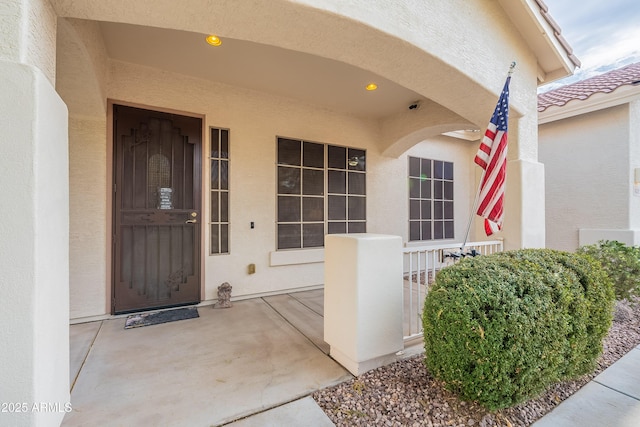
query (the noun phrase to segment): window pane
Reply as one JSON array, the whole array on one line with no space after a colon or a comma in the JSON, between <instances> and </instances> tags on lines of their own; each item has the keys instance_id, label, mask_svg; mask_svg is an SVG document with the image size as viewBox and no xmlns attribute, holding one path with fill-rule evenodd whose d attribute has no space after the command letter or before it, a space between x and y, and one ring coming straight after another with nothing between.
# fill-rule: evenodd
<instances>
[{"instance_id":1,"label":"window pane","mask_svg":"<svg viewBox=\"0 0 640 427\"><path fill-rule=\"evenodd\" d=\"M366 231L366 223L364 222L349 222L348 225L348 233L365 233Z\"/></svg>"},{"instance_id":2,"label":"window pane","mask_svg":"<svg viewBox=\"0 0 640 427\"><path fill-rule=\"evenodd\" d=\"M410 200L410 219L413 220L417 219L421 219L420 208L420 203L422 203L418 200Z\"/></svg>"},{"instance_id":3,"label":"window pane","mask_svg":"<svg viewBox=\"0 0 640 427\"><path fill-rule=\"evenodd\" d=\"M443 198L443 181L435 180L434 179L433 186L433 198L438 200L442 200Z\"/></svg>"},{"instance_id":4,"label":"window pane","mask_svg":"<svg viewBox=\"0 0 640 427\"><path fill-rule=\"evenodd\" d=\"M211 160L211 189L218 189L220 188L219 177L219 160Z\"/></svg>"},{"instance_id":5,"label":"window pane","mask_svg":"<svg viewBox=\"0 0 640 427\"><path fill-rule=\"evenodd\" d=\"M446 219L453 219L454 217L453 206L453 202L444 202L444 214L443 218Z\"/></svg>"},{"instance_id":6,"label":"window pane","mask_svg":"<svg viewBox=\"0 0 640 427\"><path fill-rule=\"evenodd\" d=\"M228 253L229 251L229 240L228 225L226 224L221 224L220 227L220 249L221 253Z\"/></svg>"},{"instance_id":7,"label":"window pane","mask_svg":"<svg viewBox=\"0 0 640 427\"><path fill-rule=\"evenodd\" d=\"M228 199L229 193L227 192L221 192L220 195L220 221L223 222L227 222L229 221L228 214L229 210L228 203Z\"/></svg>"},{"instance_id":8,"label":"window pane","mask_svg":"<svg viewBox=\"0 0 640 427\"><path fill-rule=\"evenodd\" d=\"M434 178L438 179L442 179L444 176L443 167L443 163L445 162L434 160L433 163L433 174Z\"/></svg>"},{"instance_id":9,"label":"window pane","mask_svg":"<svg viewBox=\"0 0 640 427\"><path fill-rule=\"evenodd\" d=\"M366 220L366 203L364 197L349 197L348 200L349 205L348 214L348 220Z\"/></svg>"},{"instance_id":10,"label":"window pane","mask_svg":"<svg viewBox=\"0 0 640 427\"><path fill-rule=\"evenodd\" d=\"M432 230L431 225L432 225L431 221L423 221L421 224L422 240L432 240L433 236L432 235Z\"/></svg>"},{"instance_id":11,"label":"window pane","mask_svg":"<svg viewBox=\"0 0 640 427\"><path fill-rule=\"evenodd\" d=\"M217 129L211 129L211 157L215 157L216 158L220 157L219 154L219 130Z\"/></svg>"},{"instance_id":12,"label":"window pane","mask_svg":"<svg viewBox=\"0 0 640 427\"><path fill-rule=\"evenodd\" d=\"M432 207L431 202L432 201L429 200L425 201L421 201L421 219L432 219Z\"/></svg>"},{"instance_id":13,"label":"window pane","mask_svg":"<svg viewBox=\"0 0 640 427\"><path fill-rule=\"evenodd\" d=\"M307 169L303 169L303 195L324 195L324 172L321 170Z\"/></svg>"},{"instance_id":14,"label":"window pane","mask_svg":"<svg viewBox=\"0 0 640 427\"><path fill-rule=\"evenodd\" d=\"M222 131L221 129L220 148L220 153L219 157L222 158L227 158L229 157L228 153L229 149L229 131L224 129Z\"/></svg>"},{"instance_id":15,"label":"window pane","mask_svg":"<svg viewBox=\"0 0 640 427\"><path fill-rule=\"evenodd\" d=\"M364 150L352 149L350 148L348 151L348 170L366 171L366 159Z\"/></svg>"},{"instance_id":16,"label":"window pane","mask_svg":"<svg viewBox=\"0 0 640 427\"><path fill-rule=\"evenodd\" d=\"M346 148L342 147L332 146L328 146L328 167L338 169L346 169Z\"/></svg>"},{"instance_id":17,"label":"window pane","mask_svg":"<svg viewBox=\"0 0 640 427\"><path fill-rule=\"evenodd\" d=\"M298 224L278 224L278 249L282 249L301 248L301 226Z\"/></svg>"},{"instance_id":18,"label":"window pane","mask_svg":"<svg viewBox=\"0 0 640 427\"><path fill-rule=\"evenodd\" d=\"M453 163L451 162L444 162L444 179L451 180L455 179L454 178L453 169Z\"/></svg>"},{"instance_id":19,"label":"window pane","mask_svg":"<svg viewBox=\"0 0 640 427\"><path fill-rule=\"evenodd\" d=\"M303 227L303 247L319 247L323 246L324 242L324 224L304 224Z\"/></svg>"},{"instance_id":20,"label":"window pane","mask_svg":"<svg viewBox=\"0 0 640 427\"><path fill-rule=\"evenodd\" d=\"M304 197L303 200L303 221L324 221L324 207L323 198L318 198Z\"/></svg>"},{"instance_id":21,"label":"window pane","mask_svg":"<svg viewBox=\"0 0 640 427\"><path fill-rule=\"evenodd\" d=\"M343 234L347 232L346 222L330 222L328 225L328 233L331 234Z\"/></svg>"},{"instance_id":22,"label":"window pane","mask_svg":"<svg viewBox=\"0 0 640 427\"><path fill-rule=\"evenodd\" d=\"M365 186L365 174L361 173L353 172L348 173L348 184L349 194L356 194L363 195L366 193Z\"/></svg>"},{"instance_id":23,"label":"window pane","mask_svg":"<svg viewBox=\"0 0 640 427\"><path fill-rule=\"evenodd\" d=\"M211 248L210 250L212 254L215 254L220 253L219 238L219 225L217 224L212 224L210 228L211 232Z\"/></svg>"},{"instance_id":24,"label":"window pane","mask_svg":"<svg viewBox=\"0 0 640 427\"><path fill-rule=\"evenodd\" d=\"M444 238L443 227L443 221L434 221L433 224L433 238L436 239L442 239Z\"/></svg>"},{"instance_id":25,"label":"window pane","mask_svg":"<svg viewBox=\"0 0 640 427\"><path fill-rule=\"evenodd\" d=\"M303 146L303 166L307 167L324 168L324 145L321 144L305 142Z\"/></svg>"},{"instance_id":26,"label":"window pane","mask_svg":"<svg viewBox=\"0 0 640 427\"><path fill-rule=\"evenodd\" d=\"M225 160L221 160L219 165L220 167L220 188L226 190L228 190L228 180L229 170L228 172L229 161Z\"/></svg>"},{"instance_id":27,"label":"window pane","mask_svg":"<svg viewBox=\"0 0 640 427\"><path fill-rule=\"evenodd\" d=\"M444 199L447 200L453 200L453 182L444 182Z\"/></svg>"},{"instance_id":28,"label":"window pane","mask_svg":"<svg viewBox=\"0 0 640 427\"><path fill-rule=\"evenodd\" d=\"M409 194L410 198L420 198L420 188L421 182L419 178L410 178L409 183Z\"/></svg>"},{"instance_id":29,"label":"window pane","mask_svg":"<svg viewBox=\"0 0 640 427\"><path fill-rule=\"evenodd\" d=\"M342 171L338 171L330 170L328 173L328 193L346 194L346 172Z\"/></svg>"},{"instance_id":30,"label":"window pane","mask_svg":"<svg viewBox=\"0 0 640 427\"><path fill-rule=\"evenodd\" d=\"M431 168L432 161L429 159L421 159L421 176L429 178L433 177L432 173Z\"/></svg>"},{"instance_id":31,"label":"window pane","mask_svg":"<svg viewBox=\"0 0 640 427\"><path fill-rule=\"evenodd\" d=\"M420 222L416 221L410 221L409 238L411 240L421 240L420 226Z\"/></svg>"},{"instance_id":32,"label":"window pane","mask_svg":"<svg viewBox=\"0 0 640 427\"><path fill-rule=\"evenodd\" d=\"M282 167L278 167L278 193L283 194L300 194L300 169L294 168Z\"/></svg>"},{"instance_id":33,"label":"window pane","mask_svg":"<svg viewBox=\"0 0 640 427\"><path fill-rule=\"evenodd\" d=\"M211 201L210 199L211 207L211 217L210 221L213 222L218 222L220 221L219 212L219 194L221 194L217 191L213 191L212 193L211 191Z\"/></svg>"},{"instance_id":34,"label":"window pane","mask_svg":"<svg viewBox=\"0 0 640 427\"><path fill-rule=\"evenodd\" d=\"M278 222L300 222L301 216L300 197L282 196L278 196Z\"/></svg>"},{"instance_id":35,"label":"window pane","mask_svg":"<svg viewBox=\"0 0 640 427\"><path fill-rule=\"evenodd\" d=\"M346 197L342 196L329 196L328 201L328 220L346 220Z\"/></svg>"},{"instance_id":36,"label":"window pane","mask_svg":"<svg viewBox=\"0 0 640 427\"><path fill-rule=\"evenodd\" d=\"M422 179L421 182L421 188L420 190L421 194L421 198L426 199L430 199L432 196L431 190L432 182L430 179Z\"/></svg>"},{"instance_id":37,"label":"window pane","mask_svg":"<svg viewBox=\"0 0 640 427\"><path fill-rule=\"evenodd\" d=\"M421 174L420 169L420 159L418 158L413 157L409 157L409 176L412 177L420 177Z\"/></svg>"},{"instance_id":38,"label":"window pane","mask_svg":"<svg viewBox=\"0 0 640 427\"><path fill-rule=\"evenodd\" d=\"M444 226L444 237L448 239L450 238L454 238L454 222L452 221L445 221Z\"/></svg>"},{"instance_id":39,"label":"window pane","mask_svg":"<svg viewBox=\"0 0 640 427\"><path fill-rule=\"evenodd\" d=\"M301 154L301 145L300 141L280 138L278 140L278 163L280 164L295 165L300 166Z\"/></svg>"},{"instance_id":40,"label":"window pane","mask_svg":"<svg viewBox=\"0 0 640 427\"><path fill-rule=\"evenodd\" d=\"M433 216L434 214L434 219L443 219L443 202L439 201L435 201L437 202L434 202L434 208Z\"/></svg>"}]
</instances>

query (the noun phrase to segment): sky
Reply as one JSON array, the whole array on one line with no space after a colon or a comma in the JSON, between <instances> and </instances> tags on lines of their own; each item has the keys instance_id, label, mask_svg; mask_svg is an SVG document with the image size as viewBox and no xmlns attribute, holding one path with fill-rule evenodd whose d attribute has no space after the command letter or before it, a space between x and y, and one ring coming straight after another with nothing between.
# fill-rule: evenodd
<instances>
[{"instance_id":1,"label":"sky","mask_svg":"<svg viewBox=\"0 0 640 427\"><path fill-rule=\"evenodd\" d=\"M543 91L591 77L595 75L633 63L640 62L640 3L636 0L543 0L549 9L549 13L559 25L565 38L582 64L580 68L576 68L574 75L542 87Z\"/></svg>"}]
</instances>

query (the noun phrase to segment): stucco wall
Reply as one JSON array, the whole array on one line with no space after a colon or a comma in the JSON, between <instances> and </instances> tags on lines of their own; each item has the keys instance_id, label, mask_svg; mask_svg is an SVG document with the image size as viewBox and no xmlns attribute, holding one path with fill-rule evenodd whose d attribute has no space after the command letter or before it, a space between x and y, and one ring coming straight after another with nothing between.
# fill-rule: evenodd
<instances>
[{"instance_id":1,"label":"stucco wall","mask_svg":"<svg viewBox=\"0 0 640 427\"><path fill-rule=\"evenodd\" d=\"M106 91L108 67L108 57L98 22L69 19L60 19L58 24L56 89L67 105L71 115L87 117L106 117Z\"/></svg>"},{"instance_id":2,"label":"stucco wall","mask_svg":"<svg viewBox=\"0 0 640 427\"><path fill-rule=\"evenodd\" d=\"M629 159L630 171L629 184L633 187L635 178L635 170L640 168L640 100L636 100L629 103ZM629 215L630 221L629 227L636 231L636 245L640 245L640 196L636 195L630 197ZM630 188L630 194L633 194L633 188Z\"/></svg>"},{"instance_id":3,"label":"stucco wall","mask_svg":"<svg viewBox=\"0 0 640 427\"><path fill-rule=\"evenodd\" d=\"M106 131L107 127L106 118L98 119L71 117L69 121L69 148L70 232L69 236L70 274L70 318L76 318L106 313L107 307L107 297L109 290L107 274L107 258L108 254L107 225L111 219L107 207L107 170L109 163L107 156Z\"/></svg>"},{"instance_id":4,"label":"stucco wall","mask_svg":"<svg viewBox=\"0 0 640 427\"><path fill-rule=\"evenodd\" d=\"M55 80L56 62L56 12L49 0L9 0L0 2L0 49L0 59L31 65L39 69L53 85Z\"/></svg>"},{"instance_id":5,"label":"stucco wall","mask_svg":"<svg viewBox=\"0 0 640 427\"><path fill-rule=\"evenodd\" d=\"M540 125L539 138L540 161L545 164L546 178L546 231L547 247L572 251L579 246L578 229L628 229L629 225L629 108L623 105Z\"/></svg>"}]
</instances>

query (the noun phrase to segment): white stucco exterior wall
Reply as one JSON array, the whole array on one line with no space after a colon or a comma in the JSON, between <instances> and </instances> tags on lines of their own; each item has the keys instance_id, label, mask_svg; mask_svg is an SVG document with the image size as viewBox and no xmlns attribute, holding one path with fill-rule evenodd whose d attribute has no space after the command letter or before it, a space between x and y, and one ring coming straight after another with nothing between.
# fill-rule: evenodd
<instances>
[{"instance_id":1,"label":"white stucco exterior wall","mask_svg":"<svg viewBox=\"0 0 640 427\"><path fill-rule=\"evenodd\" d=\"M110 162L107 156L106 118L99 119L71 117L69 121L69 185L70 197L69 201L70 213L69 233L70 275L70 318L77 318L107 313L108 309L108 297L110 290L108 275L109 266L107 265L109 246L107 239L107 226L110 221L110 213L107 206L107 172Z\"/></svg>"},{"instance_id":2,"label":"white stucco exterior wall","mask_svg":"<svg viewBox=\"0 0 640 427\"><path fill-rule=\"evenodd\" d=\"M546 195L546 208L547 246L551 248L572 251L580 245L579 229L628 230L630 226L629 207L631 186L629 174L629 109L627 105L623 105L540 125L540 159L545 166L547 186Z\"/></svg>"},{"instance_id":3,"label":"white stucco exterior wall","mask_svg":"<svg viewBox=\"0 0 640 427\"><path fill-rule=\"evenodd\" d=\"M0 60L4 60L31 65L39 69L53 85L55 81L56 59L56 23L57 16L50 0L9 0L0 2L0 41Z\"/></svg>"},{"instance_id":4,"label":"white stucco exterior wall","mask_svg":"<svg viewBox=\"0 0 640 427\"><path fill-rule=\"evenodd\" d=\"M640 181L640 172L640 100L636 100L628 103L629 113L629 164L630 176L628 181L631 186L629 194L634 194L630 197L629 214L629 228L635 231L635 245L640 245L640 197L634 191L633 185Z\"/></svg>"}]
</instances>

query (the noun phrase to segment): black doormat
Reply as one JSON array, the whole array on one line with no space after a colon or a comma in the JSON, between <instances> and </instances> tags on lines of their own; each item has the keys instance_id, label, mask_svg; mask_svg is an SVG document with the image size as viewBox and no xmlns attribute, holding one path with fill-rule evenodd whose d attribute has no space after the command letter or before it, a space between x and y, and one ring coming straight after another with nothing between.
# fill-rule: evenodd
<instances>
[{"instance_id":1,"label":"black doormat","mask_svg":"<svg viewBox=\"0 0 640 427\"><path fill-rule=\"evenodd\" d=\"M198 318L199 314L196 307L190 307L188 308L184 308L148 313L136 314L128 316L125 325L125 329L128 329L153 325L187 319Z\"/></svg>"}]
</instances>

